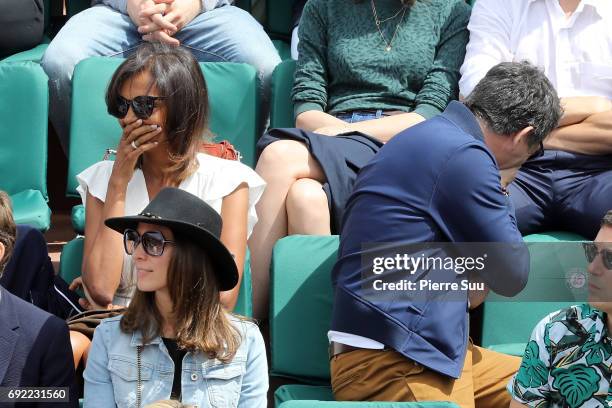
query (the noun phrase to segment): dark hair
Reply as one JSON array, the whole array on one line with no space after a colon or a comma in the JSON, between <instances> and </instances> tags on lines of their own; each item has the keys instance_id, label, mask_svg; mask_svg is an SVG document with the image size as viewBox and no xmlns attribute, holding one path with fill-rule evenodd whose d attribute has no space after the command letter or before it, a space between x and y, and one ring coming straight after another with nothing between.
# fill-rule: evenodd
<instances>
[{"instance_id":1,"label":"dark hair","mask_svg":"<svg viewBox=\"0 0 612 408\"><path fill-rule=\"evenodd\" d=\"M111 80L106 95L106 104L109 106L116 103L122 87L131 78L144 72L148 72L152 79L151 87L155 86L161 96L165 96L166 115L164 127L168 142L170 156L174 163L167 171L176 174L175 181L179 183L190 175L197 167L196 155L198 151L203 137L208 136L208 118L209 112L207 87L199 65L191 53L182 47L173 47L165 44L145 42L118 67Z\"/></svg>"},{"instance_id":2,"label":"dark hair","mask_svg":"<svg viewBox=\"0 0 612 408\"><path fill-rule=\"evenodd\" d=\"M528 138L529 146L537 145L547 137L550 132L556 128L563 112L558 96L552 84L541 70L524 60L523 62L504 62L492 67L464 101L465 105L478 117L484 121L489 129L497 134L506 135L512 134L528 126L535 128Z\"/></svg>"},{"instance_id":3,"label":"dark hair","mask_svg":"<svg viewBox=\"0 0 612 408\"><path fill-rule=\"evenodd\" d=\"M0 243L2 243L5 249L3 257L0 260L0 276L1 276L5 266L7 264L13 249L16 237L16 226L13 218L10 200L9 196L4 191L0 191Z\"/></svg>"},{"instance_id":4,"label":"dark hair","mask_svg":"<svg viewBox=\"0 0 612 408\"><path fill-rule=\"evenodd\" d=\"M203 352L226 363L232 360L241 342L240 334L229 320L229 315L221 304L216 275L208 255L192 240L177 234L174 238L175 243L168 269L167 280L170 296L173 302L173 312L176 330L176 341L181 348ZM128 333L138 330L142 333L145 344L161 333L162 318L154 299L154 292L143 292L137 289L120 323L123 332Z\"/></svg>"},{"instance_id":5,"label":"dark hair","mask_svg":"<svg viewBox=\"0 0 612 408\"><path fill-rule=\"evenodd\" d=\"M612 227L612 209L610 210L609 210L603 218L602 221L602 226L607 226Z\"/></svg>"}]
</instances>

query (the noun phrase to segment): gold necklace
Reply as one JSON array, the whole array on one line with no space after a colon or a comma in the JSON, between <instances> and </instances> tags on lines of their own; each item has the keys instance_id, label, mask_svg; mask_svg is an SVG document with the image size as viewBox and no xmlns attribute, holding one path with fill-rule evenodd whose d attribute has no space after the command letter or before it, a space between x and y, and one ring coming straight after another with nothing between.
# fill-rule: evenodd
<instances>
[{"instance_id":1,"label":"gold necklace","mask_svg":"<svg viewBox=\"0 0 612 408\"><path fill-rule=\"evenodd\" d=\"M383 20L379 20L376 9L375 5L374 0L371 0L371 5L375 24L379 33L381 38L385 44L385 51L389 52L392 48L392 44L398 32L400 26L403 21L407 7L403 6L393 16ZM396 27L392 37L391 37L390 41L387 41L380 27L381 23L388 21L396 17L401 11L402 15Z\"/></svg>"},{"instance_id":2,"label":"gold necklace","mask_svg":"<svg viewBox=\"0 0 612 408\"><path fill-rule=\"evenodd\" d=\"M397 11L396 13L389 17L381 20L378 20L380 24L384 23L391 20L395 18L402 12L405 7L403 6L401 6ZM375 13L376 18L377 16L377 14ZM375 8L374 11L375 12Z\"/></svg>"}]
</instances>

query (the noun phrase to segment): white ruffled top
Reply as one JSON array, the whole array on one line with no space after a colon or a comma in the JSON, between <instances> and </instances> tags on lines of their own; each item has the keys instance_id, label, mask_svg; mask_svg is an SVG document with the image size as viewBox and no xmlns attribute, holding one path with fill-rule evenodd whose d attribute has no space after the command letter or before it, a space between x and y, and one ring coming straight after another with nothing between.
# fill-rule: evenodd
<instances>
[{"instance_id":1,"label":"white ruffled top","mask_svg":"<svg viewBox=\"0 0 612 408\"><path fill-rule=\"evenodd\" d=\"M199 152L197 156L200 168L179 185L180 188L201 198L219 213L221 213L222 199L231 193L242 183L247 183L249 190L247 237L250 235L257 220L255 205L261 197L265 188L265 181L249 167L237 161L227 160ZM101 161L91 166L76 176L79 185L77 190L81 196L82 201L85 206L87 192L104 202L106 197L107 189L113 166L114 161ZM150 202L143 173L140 169L136 169L132 178L128 184L126 193L125 216L138 215ZM135 289L136 281L132 266L131 256L124 254L124 262L120 284L112 303L119 305L127 305Z\"/></svg>"}]
</instances>

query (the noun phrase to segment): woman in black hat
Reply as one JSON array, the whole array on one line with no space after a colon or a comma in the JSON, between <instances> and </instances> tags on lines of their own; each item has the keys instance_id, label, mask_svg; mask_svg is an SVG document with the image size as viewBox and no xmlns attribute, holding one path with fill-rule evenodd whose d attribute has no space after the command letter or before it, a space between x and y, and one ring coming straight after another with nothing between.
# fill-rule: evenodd
<instances>
[{"instance_id":1,"label":"woman in black hat","mask_svg":"<svg viewBox=\"0 0 612 408\"><path fill-rule=\"evenodd\" d=\"M233 288L238 282L238 271L232 255L219 239L222 225L220 214L196 196L176 188L166 188L137 216L109 218L105 221L106 226L123 234L124 251L133 257L138 287L124 315L103 320L96 329L85 372L85 407L132 406L141 407L154 401L172 398L189 405L255 408L266 407L268 376L263 338L254 324L229 314L221 305L219 292Z\"/></svg>"},{"instance_id":2,"label":"woman in black hat","mask_svg":"<svg viewBox=\"0 0 612 408\"><path fill-rule=\"evenodd\" d=\"M106 160L96 163L78 175L79 191L86 208L85 239L83 261L83 281L89 302L100 308L110 304L124 306L129 303L135 287L136 278L131 267L131 258L116 256L122 252L121 236L103 225L105 218L138 214L163 187L178 187L203 199L220 214L225 221L221 239L235 256L235 261L241 274L246 251L246 240L257 219L254 206L263 192L265 183L252 169L237 161L226 160L199 152L203 141L210 135L208 119L209 110L207 88L199 65L190 52L183 48L154 43L144 43L121 64L112 77L106 96L108 112L117 117L123 130L114 162ZM222 302L230 310L234 307L238 294L238 287L222 296Z\"/></svg>"}]
</instances>

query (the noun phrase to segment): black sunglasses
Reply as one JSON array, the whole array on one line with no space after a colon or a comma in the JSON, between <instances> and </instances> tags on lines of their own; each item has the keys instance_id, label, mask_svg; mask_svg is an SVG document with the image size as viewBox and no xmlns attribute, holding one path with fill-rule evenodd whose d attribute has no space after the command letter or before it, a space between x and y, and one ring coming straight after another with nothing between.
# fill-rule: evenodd
<instances>
[{"instance_id":1,"label":"black sunglasses","mask_svg":"<svg viewBox=\"0 0 612 408\"><path fill-rule=\"evenodd\" d=\"M602 257L602 261L604 265L608 270L612 270L612 250L608 249L604 249L598 250L597 246L593 243L583 243L584 253L585 251L585 256L589 263L592 263L600 253Z\"/></svg>"},{"instance_id":2,"label":"black sunglasses","mask_svg":"<svg viewBox=\"0 0 612 408\"><path fill-rule=\"evenodd\" d=\"M539 146L538 150L531 155L529 156L528 160L529 160L541 157L544 155L544 148L542 140L539 144Z\"/></svg>"},{"instance_id":3,"label":"black sunglasses","mask_svg":"<svg viewBox=\"0 0 612 408\"><path fill-rule=\"evenodd\" d=\"M131 229L126 229L124 232L124 246L125 252L129 255L133 255L138 245L142 242L143 248L146 253L151 256L162 256L166 244L174 244L174 241L166 240L161 232L157 231L150 231L146 232L141 235L136 231Z\"/></svg>"},{"instance_id":4,"label":"black sunglasses","mask_svg":"<svg viewBox=\"0 0 612 408\"><path fill-rule=\"evenodd\" d=\"M131 106L136 117L140 119L148 119L152 114L157 100L162 100L166 98L161 96L137 96L131 100L126 99L118 95L117 99L114 105L108 105L108 113L115 117L122 119L127 115L130 106Z\"/></svg>"}]
</instances>

